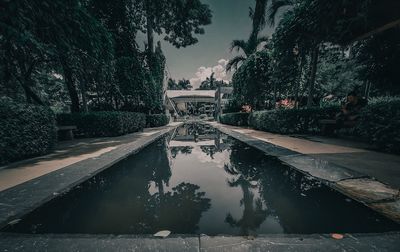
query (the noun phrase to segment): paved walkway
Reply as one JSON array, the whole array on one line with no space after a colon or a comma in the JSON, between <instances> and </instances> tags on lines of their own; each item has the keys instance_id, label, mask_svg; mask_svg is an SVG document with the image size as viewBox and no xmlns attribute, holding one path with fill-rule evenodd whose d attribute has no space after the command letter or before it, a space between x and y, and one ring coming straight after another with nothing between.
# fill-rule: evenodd
<instances>
[{"instance_id":1,"label":"paved walkway","mask_svg":"<svg viewBox=\"0 0 400 252\"><path fill-rule=\"evenodd\" d=\"M394 155L368 150L368 145L361 143L357 143L352 141L325 137L295 137L260 131L252 129L223 125L225 127L239 133L256 138L263 141L295 151L300 153L309 155L319 159L322 159L360 173L368 175L395 188L400 189L400 155Z\"/></svg>"},{"instance_id":2,"label":"paved walkway","mask_svg":"<svg viewBox=\"0 0 400 252\"><path fill-rule=\"evenodd\" d=\"M86 159L94 158L111 151L123 145L157 133L161 131L163 127L159 128L154 128L144 129L144 131L117 137L112 137L76 139L75 140L59 142L54 151L50 154L9 164L0 168L0 191L2 191L17 185L57 170ZM169 126L174 126L179 125L179 123L173 123Z\"/></svg>"}]
</instances>

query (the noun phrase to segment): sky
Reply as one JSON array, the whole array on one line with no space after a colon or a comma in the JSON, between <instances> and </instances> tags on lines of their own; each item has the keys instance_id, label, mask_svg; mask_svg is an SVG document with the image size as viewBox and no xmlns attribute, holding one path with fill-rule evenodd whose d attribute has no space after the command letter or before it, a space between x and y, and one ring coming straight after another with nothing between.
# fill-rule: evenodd
<instances>
[{"instance_id":1,"label":"sky","mask_svg":"<svg viewBox=\"0 0 400 252\"><path fill-rule=\"evenodd\" d=\"M194 88L198 87L203 80L211 75L214 70L216 79L228 81L231 79L231 75L225 72L225 66L228 61L235 53L230 53L229 47L233 39L247 39L251 31L251 21L249 17L249 7L255 5L255 0L202 0L202 2L209 5L213 13L212 24L205 27L205 34L196 36L200 40L197 44L184 48L177 49L165 41L161 40L162 48L167 60L167 69L171 78L178 80L184 78L190 80ZM268 27L264 29L263 34L271 35L271 28Z\"/></svg>"}]
</instances>

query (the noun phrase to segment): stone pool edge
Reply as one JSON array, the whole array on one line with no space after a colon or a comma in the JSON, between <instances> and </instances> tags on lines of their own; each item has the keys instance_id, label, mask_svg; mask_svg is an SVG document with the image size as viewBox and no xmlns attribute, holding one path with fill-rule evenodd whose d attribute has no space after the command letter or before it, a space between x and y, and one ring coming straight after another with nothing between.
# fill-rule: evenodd
<instances>
[{"instance_id":1,"label":"stone pool edge","mask_svg":"<svg viewBox=\"0 0 400 252\"><path fill-rule=\"evenodd\" d=\"M77 234L73 235L68 234L34 235L0 233L0 251L104 251L208 251L310 251L397 251L400 246L400 232L389 232L387 233L351 234L344 234L344 238L339 240L334 239L328 234L292 235L276 234L264 235L260 235L256 237L222 236L192 235L172 235L165 239L155 238L150 235L81 235Z\"/></svg>"},{"instance_id":2,"label":"stone pool edge","mask_svg":"<svg viewBox=\"0 0 400 252\"><path fill-rule=\"evenodd\" d=\"M89 158L70 165L15 186L0 192L0 229L4 227L9 223L18 221L21 217L49 201L70 190L75 186L83 182L131 155L138 152L152 143L172 132L183 123L172 126L166 126L162 128L157 132L147 136L144 136L130 143L124 144L116 148L97 157Z\"/></svg>"},{"instance_id":3,"label":"stone pool edge","mask_svg":"<svg viewBox=\"0 0 400 252\"><path fill-rule=\"evenodd\" d=\"M277 157L283 163L306 175L310 176L320 181L331 188L364 205L394 221L400 224L400 190L392 188L388 185L368 176L322 159L316 158L306 154L302 154L244 134L227 128L223 124L204 122L220 131L261 151L268 155Z\"/></svg>"}]
</instances>

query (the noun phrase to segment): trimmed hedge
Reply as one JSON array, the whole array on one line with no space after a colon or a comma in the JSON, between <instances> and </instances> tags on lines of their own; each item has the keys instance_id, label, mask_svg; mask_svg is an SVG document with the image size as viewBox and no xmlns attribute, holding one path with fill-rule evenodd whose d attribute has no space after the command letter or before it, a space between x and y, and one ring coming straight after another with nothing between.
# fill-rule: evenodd
<instances>
[{"instance_id":1,"label":"trimmed hedge","mask_svg":"<svg viewBox=\"0 0 400 252\"><path fill-rule=\"evenodd\" d=\"M61 114L57 115L57 119L58 125L76 125L79 132L84 134L87 137L107 137L118 136L139 131L141 131L146 125L146 115L142 113L127 112L115 111L104 111L100 112L93 112L70 114Z\"/></svg>"},{"instance_id":2,"label":"trimmed hedge","mask_svg":"<svg viewBox=\"0 0 400 252\"><path fill-rule=\"evenodd\" d=\"M250 114L251 113L244 113L240 112L238 113L230 113L224 114L219 117L221 123L236 126L249 126L248 121Z\"/></svg>"},{"instance_id":3,"label":"trimmed hedge","mask_svg":"<svg viewBox=\"0 0 400 252\"><path fill-rule=\"evenodd\" d=\"M150 128L155 127L159 127L164 126L168 124L170 119L169 116L168 116L164 114L154 114L152 115L147 115L146 118L146 127Z\"/></svg>"},{"instance_id":4,"label":"trimmed hedge","mask_svg":"<svg viewBox=\"0 0 400 252\"><path fill-rule=\"evenodd\" d=\"M400 153L400 98L389 101L382 101L371 104L367 106L361 111L359 120L352 134L354 134L371 143L376 145L382 149L391 152Z\"/></svg>"},{"instance_id":5,"label":"trimmed hedge","mask_svg":"<svg viewBox=\"0 0 400 252\"><path fill-rule=\"evenodd\" d=\"M391 98L391 99L372 102L361 110L357 125L351 129L343 129L345 134L370 143L375 145L384 151L396 153L400 153L400 98ZM316 134L321 133L321 126L317 121L328 118L334 118L339 111L339 107L329 107L327 108L313 108L263 111L252 113L249 117L249 126L259 130L283 134L292 134L296 133L307 134ZM226 121L221 120L222 123L237 125ZM230 117L234 120L240 120Z\"/></svg>"},{"instance_id":6,"label":"trimmed hedge","mask_svg":"<svg viewBox=\"0 0 400 252\"><path fill-rule=\"evenodd\" d=\"M275 110L253 112L249 118L249 126L250 126L256 129L276 133L286 134L301 133L320 133L321 127L318 122L319 120L329 118L334 118L339 111L339 107L329 107L325 108L311 108L297 109Z\"/></svg>"},{"instance_id":7,"label":"trimmed hedge","mask_svg":"<svg viewBox=\"0 0 400 252\"><path fill-rule=\"evenodd\" d=\"M56 132L55 115L48 107L23 104L19 104L7 99L0 99L0 164L5 164L10 162L45 154L49 152L56 142L57 137Z\"/></svg>"}]
</instances>

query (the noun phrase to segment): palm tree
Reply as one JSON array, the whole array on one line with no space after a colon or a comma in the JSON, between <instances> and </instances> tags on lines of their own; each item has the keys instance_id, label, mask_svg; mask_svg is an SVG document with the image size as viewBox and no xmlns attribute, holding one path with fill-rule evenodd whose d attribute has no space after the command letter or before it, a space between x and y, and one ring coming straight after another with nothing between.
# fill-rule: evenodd
<instances>
[{"instance_id":1,"label":"palm tree","mask_svg":"<svg viewBox=\"0 0 400 252\"><path fill-rule=\"evenodd\" d=\"M271 26L275 26L276 17L279 10L285 7L293 7L298 0L271 0L271 3L268 8L264 14L264 15L267 14L267 21Z\"/></svg>"},{"instance_id":2,"label":"palm tree","mask_svg":"<svg viewBox=\"0 0 400 252\"><path fill-rule=\"evenodd\" d=\"M233 41L231 45L231 51L235 50L238 52L242 51L242 55L240 55L236 56L229 61L226 67L227 72L233 70L231 69L237 70L238 66L244 61L252 54L255 53L261 44L269 41L269 38L265 36L253 38L251 35L248 41L240 40L233 40Z\"/></svg>"},{"instance_id":3,"label":"palm tree","mask_svg":"<svg viewBox=\"0 0 400 252\"><path fill-rule=\"evenodd\" d=\"M252 174L252 172L248 172L249 168L244 165L236 165L232 163L232 165L225 165L224 168L227 173L237 177L227 181L230 187L240 187L243 193L243 198L239 203L244 206L242 217L238 220L233 217L231 213L228 213L224 221L232 227L238 227L241 231L241 235L249 235L257 230L267 217L267 209L264 208L262 202L260 198L255 198L255 196L251 189L258 187L252 183L257 182L257 174Z\"/></svg>"},{"instance_id":4,"label":"palm tree","mask_svg":"<svg viewBox=\"0 0 400 252\"><path fill-rule=\"evenodd\" d=\"M255 9L250 8L250 13L249 15L253 22L252 26L252 30L251 37L257 37L260 31L264 28L267 23L271 26L274 26L277 14L279 10L285 7L289 7L294 6L297 0L256 0ZM268 1L270 3L268 6Z\"/></svg>"},{"instance_id":5,"label":"palm tree","mask_svg":"<svg viewBox=\"0 0 400 252\"><path fill-rule=\"evenodd\" d=\"M226 67L226 71L231 71L233 67L236 70L241 63L246 60L249 56L257 51L257 49L262 42L267 42L268 38L264 36L259 38L259 33L265 26L268 22L272 27L275 23L275 18L277 13L280 8L287 6L293 6L297 0L256 0L255 9L250 8L250 13L249 15L252 20L252 31L248 40L249 41L239 40L233 40L231 47L231 51L236 48L238 52L242 49L243 55L239 55L231 59L228 63ZM268 2L271 1L271 3L268 8Z\"/></svg>"},{"instance_id":6,"label":"palm tree","mask_svg":"<svg viewBox=\"0 0 400 252\"><path fill-rule=\"evenodd\" d=\"M257 38L260 31L265 27L266 23L266 18L267 4L270 0L256 0L256 2L255 9L250 8L250 12L249 15L253 22L252 27L252 32L250 36L250 37Z\"/></svg>"}]
</instances>

